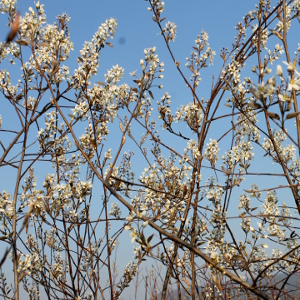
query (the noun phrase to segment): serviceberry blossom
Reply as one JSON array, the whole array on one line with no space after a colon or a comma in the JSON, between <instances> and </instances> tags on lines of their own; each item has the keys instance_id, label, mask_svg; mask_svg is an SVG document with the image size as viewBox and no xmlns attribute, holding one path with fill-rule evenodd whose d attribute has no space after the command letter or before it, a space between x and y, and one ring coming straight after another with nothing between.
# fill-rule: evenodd
<instances>
[{"instance_id":1,"label":"serviceberry blossom","mask_svg":"<svg viewBox=\"0 0 300 300\"><path fill-rule=\"evenodd\" d=\"M163 27L163 32L165 35L168 42L173 41L171 42L175 42L176 33L177 29L177 25L176 27L175 23L168 21L165 25L164 29Z\"/></svg>"},{"instance_id":2,"label":"serviceberry blossom","mask_svg":"<svg viewBox=\"0 0 300 300\"><path fill-rule=\"evenodd\" d=\"M205 150L204 157L209 161L212 166L216 166L215 165L218 160L218 153L220 149L216 140L214 140L210 139L210 141L207 145L207 148Z\"/></svg>"}]
</instances>

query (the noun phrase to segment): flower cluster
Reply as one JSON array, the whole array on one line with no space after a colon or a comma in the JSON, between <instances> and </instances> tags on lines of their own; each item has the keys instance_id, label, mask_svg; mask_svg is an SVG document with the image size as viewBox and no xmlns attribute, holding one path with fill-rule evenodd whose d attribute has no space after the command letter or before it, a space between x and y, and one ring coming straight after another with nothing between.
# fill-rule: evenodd
<instances>
[{"instance_id":1,"label":"flower cluster","mask_svg":"<svg viewBox=\"0 0 300 300\"><path fill-rule=\"evenodd\" d=\"M3 218L11 219L13 216L13 202L9 193L4 190L0 194L0 220L3 220Z\"/></svg>"},{"instance_id":2,"label":"flower cluster","mask_svg":"<svg viewBox=\"0 0 300 300\"><path fill-rule=\"evenodd\" d=\"M200 70L203 68L207 67L208 65L212 65L214 59L215 53L209 46L208 39L208 35L205 31L201 31L201 35L196 37L198 38L195 41L195 46L192 48L194 49L191 54L190 58L186 58L187 61L185 65L192 73L190 80L194 83L195 87L197 87L201 79L200 74Z\"/></svg>"},{"instance_id":3,"label":"flower cluster","mask_svg":"<svg viewBox=\"0 0 300 300\"><path fill-rule=\"evenodd\" d=\"M210 141L207 145L207 148L205 150L204 156L210 163L214 168L218 159L218 153L220 149L216 140L214 140L210 139Z\"/></svg>"},{"instance_id":4,"label":"flower cluster","mask_svg":"<svg viewBox=\"0 0 300 300\"><path fill-rule=\"evenodd\" d=\"M165 25L165 26L162 31L164 34L166 38L167 42L171 42L169 41L175 42L176 33L177 27L175 24L175 23L168 21Z\"/></svg>"},{"instance_id":5,"label":"flower cluster","mask_svg":"<svg viewBox=\"0 0 300 300\"><path fill-rule=\"evenodd\" d=\"M110 216L115 216L113 217L120 218L121 216L121 211L118 205L118 203L114 203L116 202L112 203L111 207L111 211L109 213Z\"/></svg>"},{"instance_id":6,"label":"flower cluster","mask_svg":"<svg viewBox=\"0 0 300 300\"><path fill-rule=\"evenodd\" d=\"M186 122L189 127L196 132L200 126L202 122L203 116L201 108L197 104L191 103L186 104L188 105L184 105L176 111L176 121L179 122L183 121Z\"/></svg>"}]
</instances>

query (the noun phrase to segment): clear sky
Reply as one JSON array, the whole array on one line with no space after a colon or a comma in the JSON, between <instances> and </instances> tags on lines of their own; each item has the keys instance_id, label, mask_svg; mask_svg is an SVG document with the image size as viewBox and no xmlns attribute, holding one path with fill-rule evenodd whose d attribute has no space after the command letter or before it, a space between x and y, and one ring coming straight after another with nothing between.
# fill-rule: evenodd
<instances>
[{"instance_id":1,"label":"clear sky","mask_svg":"<svg viewBox=\"0 0 300 300\"><path fill-rule=\"evenodd\" d=\"M39 3L45 4L44 8L48 23L54 23L56 16L65 12L72 18L69 23L71 39L74 44L74 50L71 54L70 59L65 64L69 65L71 74L77 67L76 59L85 41L91 40L98 27L109 17L117 18L118 28L115 38L111 41L115 48L106 47L101 53L97 81L104 81L104 73L113 66L117 64L125 69L124 82L132 83L132 78L128 74L135 70L140 70L139 60L144 57L143 50L146 48L156 46L159 57L165 64L165 77L162 82L164 86L163 90L153 90L154 96L160 98L166 90L171 94L174 106L177 107L190 100L190 94L177 71L170 57L162 37L158 35L159 29L152 19L152 13L147 10L148 2L141 0L100 0L96 1L88 0L84 1L76 0L46 0ZM220 48L225 47L231 48L236 32L234 28L246 13L253 9L258 0L205 0L165 0L165 10L162 16L168 21L176 22L177 28L177 35L174 43L169 43L177 60L183 66L190 55L192 47L197 36L204 30L208 33L210 46L216 53L214 65L203 73L198 92L199 98L206 98L210 94L211 80L211 74L219 75L222 63L220 56ZM23 0L18 2L18 9L23 16L30 6L34 7L34 2L30 0ZM132 253L128 247L128 253L119 251L119 255L125 257L119 263L121 274L124 267L123 262L127 262L132 257ZM7 33L5 25L7 22L6 17L0 14L0 23L2 27L0 38L3 42ZM131 288L122 295L123 299L128 299L133 290ZM4 123L9 121L9 116L4 114L0 111ZM188 79L191 75L186 71ZM140 298L144 294L140 290Z\"/></svg>"}]
</instances>

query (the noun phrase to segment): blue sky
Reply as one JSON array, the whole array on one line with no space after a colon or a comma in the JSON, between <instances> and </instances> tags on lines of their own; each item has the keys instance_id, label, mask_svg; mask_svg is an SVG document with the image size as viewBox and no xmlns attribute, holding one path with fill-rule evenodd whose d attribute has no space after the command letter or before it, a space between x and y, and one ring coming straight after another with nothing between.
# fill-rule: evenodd
<instances>
[{"instance_id":1,"label":"blue sky","mask_svg":"<svg viewBox=\"0 0 300 300\"><path fill-rule=\"evenodd\" d=\"M162 38L158 33L159 29L152 19L152 13L147 10L148 2L141 0L132 0L88 1L46 0L40 2L44 7L48 22L53 24L56 16L65 12L72 18L69 23L71 39L74 44L74 50L66 63L70 68L70 73L77 68L76 58L85 41L91 40L98 27L108 18L112 17L117 19L118 25L118 30L112 42L114 48L107 47L100 53L100 65L96 81L104 81L104 73L113 66L117 64L125 69L124 82L132 82L132 78L128 74L135 70L140 70L139 60L144 56L143 52L145 48L156 46L159 57L165 64L165 77L162 81L164 90L153 90L153 94L159 99L166 90L172 95L174 108L191 100L189 91L185 86L172 61ZM186 57L190 55L192 47L197 36L203 29L208 33L210 46L216 53L214 65L201 73L202 77L198 90L199 98L206 98L210 94L211 80L211 74L219 75L222 63L220 56L220 48L225 47L231 48L236 32L234 28L246 13L253 9L257 1L253 0L213 0L209 1L199 0L187 0L183 1L173 0L165 0L165 10L162 16L168 21L176 22L177 28L177 35L174 43L169 43L177 61L180 61L183 71ZM30 6L34 7L34 1L24 0L18 3L18 9L23 16ZM124 267L123 262L127 262L132 256L132 251L128 253L122 253L123 257L119 264L121 273ZM0 23L3 29L7 21L1 14ZM133 289L124 292L123 298L127 300ZM9 121L9 116L4 114L0 111L4 123ZM1 41L5 39L7 30L2 30L0 34ZM190 74L184 71L189 79ZM220 136L216 131L216 138Z\"/></svg>"}]
</instances>

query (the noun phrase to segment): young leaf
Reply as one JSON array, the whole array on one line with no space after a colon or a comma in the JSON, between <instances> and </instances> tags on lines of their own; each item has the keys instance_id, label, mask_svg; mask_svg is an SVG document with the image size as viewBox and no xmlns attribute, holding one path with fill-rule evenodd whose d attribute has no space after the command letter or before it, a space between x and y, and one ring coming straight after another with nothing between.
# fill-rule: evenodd
<instances>
[{"instance_id":1,"label":"young leaf","mask_svg":"<svg viewBox=\"0 0 300 300\"><path fill-rule=\"evenodd\" d=\"M153 93L149 90L148 89L149 95L150 95L153 100L154 98Z\"/></svg>"},{"instance_id":2,"label":"young leaf","mask_svg":"<svg viewBox=\"0 0 300 300\"><path fill-rule=\"evenodd\" d=\"M147 240L148 243L150 243L154 235L155 234L153 234L149 236Z\"/></svg>"},{"instance_id":3,"label":"young leaf","mask_svg":"<svg viewBox=\"0 0 300 300\"><path fill-rule=\"evenodd\" d=\"M267 111L266 113L269 117L273 119L280 120L280 118L278 114L270 112Z\"/></svg>"},{"instance_id":4,"label":"young leaf","mask_svg":"<svg viewBox=\"0 0 300 300\"><path fill-rule=\"evenodd\" d=\"M256 109L259 109L263 107L258 103L249 102L248 105Z\"/></svg>"},{"instance_id":5,"label":"young leaf","mask_svg":"<svg viewBox=\"0 0 300 300\"><path fill-rule=\"evenodd\" d=\"M287 114L286 119L290 119L294 118L298 116L300 112L295 112Z\"/></svg>"},{"instance_id":6,"label":"young leaf","mask_svg":"<svg viewBox=\"0 0 300 300\"><path fill-rule=\"evenodd\" d=\"M107 44L108 46L113 48L114 47L113 44L109 43L111 42L106 42L106 46Z\"/></svg>"},{"instance_id":7,"label":"young leaf","mask_svg":"<svg viewBox=\"0 0 300 300\"><path fill-rule=\"evenodd\" d=\"M135 92L137 93L138 91L138 89L134 87L131 87L130 89Z\"/></svg>"},{"instance_id":8,"label":"young leaf","mask_svg":"<svg viewBox=\"0 0 300 300\"><path fill-rule=\"evenodd\" d=\"M28 46L29 45L29 41L25 40L16 40L15 42L20 45L24 46Z\"/></svg>"}]
</instances>

